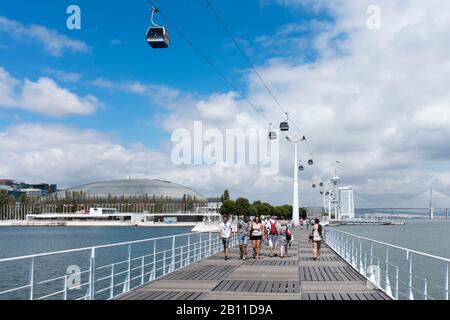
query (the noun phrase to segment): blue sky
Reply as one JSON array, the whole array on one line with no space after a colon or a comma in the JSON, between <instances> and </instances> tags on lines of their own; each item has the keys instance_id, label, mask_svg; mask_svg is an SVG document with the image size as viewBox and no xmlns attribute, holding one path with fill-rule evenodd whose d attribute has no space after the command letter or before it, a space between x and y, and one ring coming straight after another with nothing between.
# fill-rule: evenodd
<instances>
[{"instance_id":1,"label":"blue sky","mask_svg":"<svg viewBox=\"0 0 450 320\"><path fill-rule=\"evenodd\" d=\"M68 37L82 41L90 48L87 52L64 51L60 56L51 56L41 45L31 41L16 41L4 33L0 34L1 43L8 44L8 48L0 50L0 60L3 67L17 79L29 79L34 81L43 76L55 76L49 70L80 74L77 82L64 82L59 84L80 96L91 94L98 98L103 106L89 116L66 116L59 118L49 117L26 111L6 110L0 120L0 126L4 127L19 122L59 123L84 128L92 128L110 133L127 143L139 142L156 148L162 139L167 139L170 133L164 132L152 119L157 114L165 112L164 106L144 96L95 87L90 82L99 78L115 82L135 82L168 86L189 94L206 96L214 92L228 92L230 88L194 51L175 31L171 29L172 43L168 50L151 50L145 40L145 31L149 24L150 5L145 1L76 1L82 12L82 30L70 30L66 28L66 9L71 1L2 1L0 5L0 15L26 25L35 24L44 26ZM246 64L210 11L203 0L185 1L156 1L163 12L229 77L245 92L246 88ZM262 64L273 56L271 51L261 47L256 41L257 37L275 35L281 27L290 23L298 23L299 15L305 20L326 18L309 12L301 12L265 2L255 1L234 1L211 1L236 37L240 40L256 64ZM156 19L161 25L166 23L159 15ZM309 31L304 31L304 37L310 37Z\"/></svg>"},{"instance_id":2,"label":"blue sky","mask_svg":"<svg viewBox=\"0 0 450 320\"><path fill-rule=\"evenodd\" d=\"M267 128L267 124L215 73L170 26L172 42L168 50L153 50L146 44L145 33L149 25L150 7L146 0L132 1L42 1L6 0L0 2L0 177L36 182L52 182L64 187L95 181L129 177L160 178L184 184L206 195L218 196L227 187L235 194L278 203L290 203L292 192L292 147L280 140L280 171L278 175L262 177L258 167L247 166L223 168L220 163L200 166L175 166L171 157L171 133L178 128L191 129L194 121L203 121L205 126L223 131L230 128ZM450 154L450 95L448 89L450 72L448 40L450 36L450 2L440 0L378 0L379 28L370 28L372 0L210 0L284 107L307 136L316 165L301 175L300 200L312 205L320 205L321 199L311 185L329 177L335 169L336 160L340 161L339 171L345 185L353 185L357 196L375 203L392 202L434 188L444 193L450 186L449 158ZM163 12L253 101L277 124L284 116L253 74L203 0L154 0ZM66 9L71 3L81 7L82 29L71 31L66 28ZM302 147L302 158L310 157ZM160 16L157 23L167 24Z\"/></svg>"}]
</instances>

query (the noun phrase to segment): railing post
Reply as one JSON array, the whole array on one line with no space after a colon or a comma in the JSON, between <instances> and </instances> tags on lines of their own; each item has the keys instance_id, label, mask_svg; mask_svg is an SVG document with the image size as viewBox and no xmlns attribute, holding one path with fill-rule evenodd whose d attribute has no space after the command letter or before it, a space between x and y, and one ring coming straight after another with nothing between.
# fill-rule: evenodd
<instances>
[{"instance_id":1,"label":"railing post","mask_svg":"<svg viewBox=\"0 0 450 320\"><path fill-rule=\"evenodd\" d=\"M167 274L166 273L166 250L164 250L163 259L163 275Z\"/></svg>"},{"instance_id":2,"label":"railing post","mask_svg":"<svg viewBox=\"0 0 450 320\"><path fill-rule=\"evenodd\" d=\"M386 258L385 262L386 266L385 281L385 289L386 293L390 296L392 296L392 292L389 277L389 247L386 247Z\"/></svg>"},{"instance_id":3,"label":"railing post","mask_svg":"<svg viewBox=\"0 0 450 320\"><path fill-rule=\"evenodd\" d=\"M153 269L152 280L156 279L156 254L157 256L156 249L156 240L153 240Z\"/></svg>"},{"instance_id":4,"label":"railing post","mask_svg":"<svg viewBox=\"0 0 450 320\"><path fill-rule=\"evenodd\" d=\"M181 251L180 264L180 268L184 267L185 263L184 254L184 246L181 246Z\"/></svg>"},{"instance_id":5,"label":"railing post","mask_svg":"<svg viewBox=\"0 0 450 320\"><path fill-rule=\"evenodd\" d=\"M213 233L209 232L209 256L213 255L212 254L212 234ZM233 238L232 240L234 240Z\"/></svg>"},{"instance_id":6,"label":"railing post","mask_svg":"<svg viewBox=\"0 0 450 320\"><path fill-rule=\"evenodd\" d=\"M144 275L145 271L144 273L145 267L145 258L143 255L141 263L141 285L145 284L144 283Z\"/></svg>"},{"instance_id":7,"label":"railing post","mask_svg":"<svg viewBox=\"0 0 450 320\"><path fill-rule=\"evenodd\" d=\"M111 267L111 273L110 288L111 286L110 293L110 298L111 300L114 296L114 264L112 264Z\"/></svg>"},{"instance_id":8,"label":"railing post","mask_svg":"<svg viewBox=\"0 0 450 320\"><path fill-rule=\"evenodd\" d=\"M187 260L187 264L185 265L189 265L190 263L190 250L191 252L190 243L190 233L188 236L188 251Z\"/></svg>"},{"instance_id":9,"label":"railing post","mask_svg":"<svg viewBox=\"0 0 450 320\"><path fill-rule=\"evenodd\" d=\"M355 249L354 238L352 238L352 264L355 268L355 259L356 261L355 253Z\"/></svg>"},{"instance_id":10,"label":"railing post","mask_svg":"<svg viewBox=\"0 0 450 320\"><path fill-rule=\"evenodd\" d=\"M198 261L196 259L197 246L197 243L195 241L194 246L193 259L193 263L194 262Z\"/></svg>"},{"instance_id":11,"label":"railing post","mask_svg":"<svg viewBox=\"0 0 450 320\"><path fill-rule=\"evenodd\" d=\"M29 279L30 291L30 295L29 299L32 300L34 299L34 258L35 257L31 258L29 268Z\"/></svg>"},{"instance_id":12,"label":"railing post","mask_svg":"<svg viewBox=\"0 0 450 320\"><path fill-rule=\"evenodd\" d=\"M169 271L171 270L173 272L175 269L175 257L176 249L175 251L176 240L176 236L173 236L172 243L172 259L171 268L170 267Z\"/></svg>"},{"instance_id":13,"label":"railing post","mask_svg":"<svg viewBox=\"0 0 450 320\"><path fill-rule=\"evenodd\" d=\"M94 300L95 298L95 248L92 248L91 250L90 263L90 271L89 276L90 274L89 287L89 298L90 300Z\"/></svg>"},{"instance_id":14,"label":"railing post","mask_svg":"<svg viewBox=\"0 0 450 320\"><path fill-rule=\"evenodd\" d=\"M409 292L409 300L413 300L414 298L413 299L412 282L412 276L413 278L412 269L412 252L411 254L408 250L409 266L409 286L408 284Z\"/></svg>"},{"instance_id":15,"label":"railing post","mask_svg":"<svg viewBox=\"0 0 450 320\"><path fill-rule=\"evenodd\" d=\"M449 263L447 263L446 266L445 284L444 286L445 290L445 300L449 300Z\"/></svg>"},{"instance_id":16,"label":"railing post","mask_svg":"<svg viewBox=\"0 0 450 320\"><path fill-rule=\"evenodd\" d=\"M373 265L373 242L371 242L370 255L370 265Z\"/></svg>"},{"instance_id":17,"label":"railing post","mask_svg":"<svg viewBox=\"0 0 450 320\"><path fill-rule=\"evenodd\" d=\"M424 279L424 300L428 300L428 280L426 279Z\"/></svg>"},{"instance_id":18,"label":"railing post","mask_svg":"<svg viewBox=\"0 0 450 320\"><path fill-rule=\"evenodd\" d=\"M66 301L67 299L67 277L69 276L65 275L64 278L64 285L63 296L63 300Z\"/></svg>"},{"instance_id":19,"label":"railing post","mask_svg":"<svg viewBox=\"0 0 450 320\"><path fill-rule=\"evenodd\" d=\"M126 285L125 292L128 292L130 289L131 285L130 281L131 283L131 244L129 244L128 247L128 267L127 280Z\"/></svg>"},{"instance_id":20,"label":"railing post","mask_svg":"<svg viewBox=\"0 0 450 320\"><path fill-rule=\"evenodd\" d=\"M395 300L398 300L399 298L399 269L397 265L396 269L395 286Z\"/></svg>"},{"instance_id":21,"label":"railing post","mask_svg":"<svg viewBox=\"0 0 450 320\"><path fill-rule=\"evenodd\" d=\"M360 238L359 240L359 266L358 266L361 273L365 272L364 271L363 269L362 256L362 242Z\"/></svg>"},{"instance_id":22,"label":"railing post","mask_svg":"<svg viewBox=\"0 0 450 320\"><path fill-rule=\"evenodd\" d=\"M367 252L364 252L364 274L366 277L367 273Z\"/></svg>"}]
</instances>

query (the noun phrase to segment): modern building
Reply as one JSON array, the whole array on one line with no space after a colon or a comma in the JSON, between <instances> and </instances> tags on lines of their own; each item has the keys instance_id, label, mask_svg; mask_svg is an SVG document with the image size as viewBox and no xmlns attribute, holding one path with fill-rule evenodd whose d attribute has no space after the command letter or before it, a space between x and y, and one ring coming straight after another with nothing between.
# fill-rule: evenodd
<instances>
[{"instance_id":1,"label":"modern building","mask_svg":"<svg viewBox=\"0 0 450 320\"><path fill-rule=\"evenodd\" d=\"M219 211L222 205L222 201L220 197L215 197L217 198L208 197L210 198L207 198L208 203L207 204L207 209L209 213L219 213Z\"/></svg>"},{"instance_id":2,"label":"modern building","mask_svg":"<svg viewBox=\"0 0 450 320\"><path fill-rule=\"evenodd\" d=\"M25 182L21 182L8 179L0 179L0 190L7 190L9 195L14 196L18 201L22 193L31 198L40 198L56 192L57 190L57 185L55 184L39 183L41 184L30 184Z\"/></svg>"},{"instance_id":3,"label":"modern building","mask_svg":"<svg viewBox=\"0 0 450 320\"><path fill-rule=\"evenodd\" d=\"M339 220L344 219L354 219L355 217L354 203L353 194L353 187L349 186L351 187L344 187L338 188L338 215L337 219Z\"/></svg>"}]
</instances>

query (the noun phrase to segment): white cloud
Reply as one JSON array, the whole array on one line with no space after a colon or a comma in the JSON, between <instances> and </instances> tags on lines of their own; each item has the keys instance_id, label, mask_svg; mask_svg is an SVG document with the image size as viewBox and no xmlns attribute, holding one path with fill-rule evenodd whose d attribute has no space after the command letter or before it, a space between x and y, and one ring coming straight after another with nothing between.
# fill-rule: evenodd
<instances>
[{"instance_id":1,"label":"white cloud","mask_svg":"<svg viewBox=\"0 0 450 320\"><path fill-rule=\"evenodd\" d=\"M44 47L45 50L50 54L54 56L61 56L65 51L80 52L84 53L90 50L89 46L85 42L72 39L59 33L58 31L50 29L44 26L33 24L27 25L0 15L0 31L12 37L19 42L37 42Z\"/></svg>"},{"instance_id":2,"label":"white cloud","mask_svg":"<svg viewBox=\"0 0 450 320\"><path fill-rule=\"evenodd\" d=\"M208 196L219 196L223 191L223 187L243 184L258 178L258 170L249 170L244 167L229 168L219 164L209 167L175 167L170 160L170 152L153 150L139 144L128 146L122 145L114 141L114 137L92 130L84 130L58 125L29 124L31 123L9 127L0 133L0 176L33 182L39 182L46 181L56 183L61 187L67 187L94 181L129 178L157 178L182 183Z\"/></svg>"},{"instance_id":3,"label":"white cloud","mask_svg":"<svg viewBox=\"0 0 450 320\"><path fill-rule=\"evenodd\" d=\"M342 184L353 184L359 195L381 203L394 201L392 194L403 196L426 190L431 185L443 192L448 185L448 160L450 156L450 93L448 89L450 78L449 48L445 39L450 38L450 4L442 1L377 1L382 10L382 30L370 31L366 25L367 15L366 10L372 1L335 1L286 0L278 2L288 6L301 6L315 12L326 10L333 16L334 22L315 21L313 25L291 24L280 28L277 34L287 37L282 43L284 52L273 51L276 55L258 69L284 106L309 139L317 166L304 173L302 197L319 204L321 200L311 190L311 177L326 177L333 172L335 160L341 160L340 172L344 179ZM162 122L167 130L178 128L192 128L192 120L203 120L206 127L265 127L264 121L233 93L212 95L206 98L181 104L166 117L162 117ZM270 119L277 122L284 117L254 74L248 73L249 98L263 108ZM283 142L281 148L281 172L278 178L288 183L267 187L273 192L270 199L281 193L287 202L291 196L291 187L289 178L292 174L292 149ZM309 49L317 52L317 59L305 63L303 35L302 31L309 28L317 32L313 38L308 38ZM234 186L238 191L251 193L250 182ZM256 42L263 46L268 37L259 37ZM304 145L303 162L309 157Z\"/></svg>"},{"instance_id":4,"label":"white cloud","mask_svg":"<svg viewBox=\"0 0 450 320\"><path fill-rule=\"evenodd\" d=\"M50 68L44 68L44 71L50 75L55 77L58 80L65 82L73 83L77 82L82 78L82 74L73 72L69 72L62 70L57 70Z\"/></svg>"},{"instance_id":5,"label":"white cloud","mask_svg":"<svg viewBox=\"0 0 450 320\"><path fill-rule=\"evenodd\" d=\"M103 78L98 78L90 81L90 84L101 89L118 90L132 94L135 94L143 96L147 96L164 107L171 108L178 103L179 99L187 99L189 95L183 93L179 90L165 85L149 83L144 83L137 81L115 81Z\"/></svg>"},{"instance_id":6,"label":"white cloud","mask_svg":"<svg viewBox=\"0 0 450 320\"><path fill-rule=\"evenodd\" d=\"M285 5L292 6L305 5L313 11L328 10L334 17L334 24L318 25L319 34L309 40L309 49L317 52L317 59L306 64L303 53L305 43L297 40L301 35L301 26L288 26L279 30L287 39L290 57L276 56L258 69L284 106L309 139L317 166L309 167L302 175L301 204L320 205L320 196L311 189L312 178L326 177L333 172L335 160L341 161L339 172L343 178L343 184L354 184L356 196L381 205L395 205L396 199L422 192L431 187L444 192L450 185L450 130L450 92L447 87L450 80L449 46L445 40L450 38L450 3L441 0L419 1L409 0L395 1L379 0L378 4L382 10L382 30L370 31L366 26L366 8L373 3L369 1L317 0L279 0ZM48 174L44 180L53 181L57 176L64 185L73 185L78 180L88 181L121 177L160 177L185 184L209 195L219 194L224 188L230 188L233 195L278 202L291 202L292 148L286 142L281 143L281 173L274 177L260 177L258 168L247 166L228 169L220 165L199 167L195 166L174 167L168 158L170 143L158 153L140 146L129 148L113 143L111 139L84 132L79 137L91 136L100 143L71 141L73 132L66 128L45 128L41 131L61 132L69 151L57 149L53 155L51 146L41 145L22 160L13 155L1 159L6 176L16 172L22 176L42 174L42 170L19 170L15 162L32 168L33 160L23 164L24 159L58 159L56 174ZM193 120L204 120L204 128L263 128L267 125L251 108L234 93L215 93L207 97L197 97L169 87L135 82L115 82L105 79L97 79L95 84L106 89L117 89L139 95L147 95L167 106L166 113L159 116L158 122L168 131L180 128L191 129ZM248 90L250 99L263 108L270 119L278 123L284 117L254 75L248 73ZM13 80L1 81L0 98L15 101L7 93L19 85ZM15 129L11 128L3 133L2 148L8 146L8 141L22 141L14 138ZM69 156L76 153L94 153L94 158L63 158L64 151ZM302 160L308 160L309 154L303 145Z\"/></svg>"},{"instance_id":7,"label":"white cloud","mask_svg":"<svg viewBox=\"0 0 450 320\"><path fill-rule=\"evenodd\" d=\"M3 67L0 67L0 107L25 109L29 111L50 116L62 116L70 114L81 115L86 115L94 113L100 104L96 97L89 95L82 98L65 88L60 87L55 81L49 78L43 77L34 82L27 79L20 81L11 76Z\"/></svg>"}]
</instances>

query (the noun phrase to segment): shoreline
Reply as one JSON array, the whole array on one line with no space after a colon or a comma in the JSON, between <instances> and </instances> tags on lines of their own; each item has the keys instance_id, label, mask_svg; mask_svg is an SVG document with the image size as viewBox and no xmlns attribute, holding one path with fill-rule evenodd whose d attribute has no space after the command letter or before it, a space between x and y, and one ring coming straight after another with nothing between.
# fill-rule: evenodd
<instances>
[{"instance_id":1,"label":"shoreline","mask_svg":"<svg viewBox=\"0 0 450 320\"><path fill-rule=\"evenodd\" d=\"M13 220L9 220L5 221L0 221L0 228L3 227L192 227L192 232L213 232L217 231L218 227L216 224L199 223L184 222L172 223L137 222L137 223L114 221L66 221L56 222L35 221Z\"/></svg>"}]
</instances>

